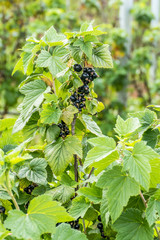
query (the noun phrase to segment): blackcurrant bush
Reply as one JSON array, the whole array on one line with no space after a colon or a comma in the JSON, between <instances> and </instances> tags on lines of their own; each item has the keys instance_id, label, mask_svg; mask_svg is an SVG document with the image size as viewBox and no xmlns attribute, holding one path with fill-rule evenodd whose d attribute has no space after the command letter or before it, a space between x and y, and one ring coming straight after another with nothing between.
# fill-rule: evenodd
<instances>
[{"instance_id":1,"label":"blackcurrant bush","mask_svg":"<svg viewBox=\"0 0 160 240\"><path fill-rule=\"evenodd\" d=\"M97 226L98 229L103 229L103 224L102 223L98 223Z\"/></svg>"},{"instance_id":2,"label":"blackcurrant bush","mask_svg":"<svg viewBox=\"0 0 160 240\"><path fill-rule=\"evenodd\" d=\"M81 75L81 79L84 80L88 80L89 78L89 74L86 72L85 72Z\"/></svg>"},{"instance_id":3,"label":"blackcurrant bush","mask_svg":"<svg viewBox=\"0 0 160 240\"><path fill-rule=\"evenodd\" d=\"M79 64L75 64L74 67L73 67L76 72L80 72L82 70L82 66Z\"/></svg>"},{"instance_id":4,"label":"blackcurrant bush","mask_svg":"<svg viewBox=\"0 0 160 240\"><path fill-rule=\"evenodd\" d=\"M98 219L101 223L101 216L99 214Z\"/></svg>"},{"instance_id":5,"label":"blackcurrant bush","mask_svg":"<svg viewBox=\"0 0 160 240\"><path fill-rule=\"evenodd\" d=\"M75 224L74 229L79 229L80 227L80 225L79 224Z\"/></svg>"},{"instance_id":6,"label":"blackcurrant bush","mask_svg":"<svg viewBox=\"0 0 160 240\"><path fill-rule=\"evenodd\" d=\"M5 213L5 208L2 206L0 206L0 213Z\"/></svg>"}]
</instances>

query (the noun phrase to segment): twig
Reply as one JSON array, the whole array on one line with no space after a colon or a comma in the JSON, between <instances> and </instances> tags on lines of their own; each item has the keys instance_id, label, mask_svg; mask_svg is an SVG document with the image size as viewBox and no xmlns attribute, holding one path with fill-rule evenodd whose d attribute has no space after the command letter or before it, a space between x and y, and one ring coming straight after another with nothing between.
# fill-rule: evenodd
<instances>
[{"instance_id":1,"label":"twig","mask_svg":"<svg viewBox=\"0 0 160 240\"><path fill-rule=\"evenodd\" d=\"M74 169L75 177L75 181L78 182L78 162L77 155L74 155ZM72 135L75 135L75 127L77 116L77 114L74 114L74 116L73 120L71 124L71 131ZM77 188L75 190L79 189L78 188L78 185Z\"/></svg>"},{"instance_id":2,"label":"twig","mask_svg":"<svg viewBox=\"0 0 160 240\"><path fill-rule=\"evenodd\" d=\"M94 169L94 168L93 166L89 174L87 179L89 179L90 178L92 173ZM86 183L85 186L86 187L88 183Z\"/></svg>"},{"instance_id":3,"label":"twig","mask_svg":"<svg viewBox=\"0 0 160 240\"><path fill-rule=\"evenodd\" d=\"M84 231L85 235L86 234L86 230L85 223L84 219L82 219Z\"/></svg>"},{"instance_id":4,"label":"twig","mask_svg":"<svg viewBox=\"0 0 160 240\"><path fill-rule=\"evenodd\" d=\"M143 203L146 208L147 208L147 202L144 197L142 192L140 190L140 195ZM155 223L155 227L154 227L157 233L158 237L159 240L160 240L160 233Z\"/></svg>"}]
</instances>

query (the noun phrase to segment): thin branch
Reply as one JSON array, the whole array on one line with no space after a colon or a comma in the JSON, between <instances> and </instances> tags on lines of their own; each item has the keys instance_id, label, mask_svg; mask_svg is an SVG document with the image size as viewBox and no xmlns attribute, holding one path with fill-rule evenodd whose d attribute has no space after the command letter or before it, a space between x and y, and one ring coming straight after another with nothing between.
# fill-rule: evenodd
<instances>
[{"instance_id":1,"label":"thin branch","mask_svg":"<svg viewBox=\"0 0 160 240\"><path fill-rule=\"evenodd\" d=\"M85 223L84 219L82 219L84 231L85 235L86 234L86 230Z\"/></svg>"},{"instance_id":2,"label":"thin branch","mask_svg":"<svg viewBox=\"0 0 160 240\"><path fill-rule=\"evenodd\" d=\"M93 171L94 171L94 167L93 166L89 174L87 179L89 179L90 178ZM86 187L88 183L86 183L85 186Z\"/></svg>"},{"instance_id":3,"label":"thin branch","mask_svg":"<svg viewBox=\"0 0 160 240\"><path fill-rule=\"evenodd\" d=\"M147 202L144 197L143 193L140 191L140 195L143 203L146 208L147 208ZM155 227L154 227L157 233L158 237L159 240L160 240L160 233L155 223Z\"/></svg>"},{"instance_id":4,"label":"thin branch","mask_svg":"<svg viewBox=\"0 0 160 240\"><path fill-rule=\"evenodd\" d=\"M78 162L77 155L74 155L74 169L75 177L75 181L78 182ZM74 114L74 116L73 120L71 124L71 131L72 135L75 135L75 127L77 116L77 114ZM79 189L78 188L78 185L77 188L75 190Z\"/></svg>"}]
</instances>

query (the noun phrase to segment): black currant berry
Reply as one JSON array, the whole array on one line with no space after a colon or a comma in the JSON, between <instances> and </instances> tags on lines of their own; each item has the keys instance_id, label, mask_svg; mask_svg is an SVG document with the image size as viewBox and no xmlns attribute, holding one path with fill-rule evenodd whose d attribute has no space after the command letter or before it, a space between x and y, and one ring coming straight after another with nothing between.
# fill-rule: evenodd
<instances>
[{"instance_id":1,"label":"black currant berry","mask_svg":"<svg viewBox=\"0 0 160 240\"><path fill-rule=\"evenodd\" d=\"M85 105L81 103L79 106L79 108L83 108Z\"/></svg>"},{"instance_id":2,"label":"black currant berry","mask_svg":"<svg viewBox=\"0 0 160 240\"><path fill-rule=\"evenodd\" d=\"M87 68L85 68L87 67L83 68L83 72L87 72Z\"/></svg>"},{"instance_id":3,"label":"black currant berry","mask_svg":"<svg viewBox=\"0 0 160 240\"><path fill-rule=\"evenodd\" d=\"M61 137L63 134L61 131L59 135Z\"/></svg>"},{"instance_id":4,"label":"black currant berry","mask_svg":"<svg viewBox=\"0 0 160 240\"><path fill-rule=\"evenodd\" d=\"M59 128L62 128L63 126L60 122L58 125Z\"/></svg>"},{"instance_id":5,"label":"black currant berry","mask_svg":"<svg viewBox=\"0 0 160 240\"><path fill-rule=\"evenodd\" d=\"M84 85L84 89L85 91L89 90L89 89L88 85Z\"/></svg>"},{"instance_id":6,"label":"black currant berry","mask_svg":"<svg viewBox=\"0 0 160 240\"><path fill-rule=\"evenodd\" d=\"M80 99L83 101L86 101L86 99L84 98Z\"/></svg>"},{"instance_id":7,"label":"black currant berry","mask_svg":"<svg viewBox=\"0 0 160 240\"><path fill-rule=\"evenodd\" d=\"M101 233L102 238L106 238L106 235L105 237L104 232Z\"/></svg>"},{"instance_id":8,"label":"black currant berry","mask_svg":"<svg viewBox=\"0 0 160 240\"><path fill-rule=\"evenodd\" d=\"M81 79L84 80L88 80L89 78L89 74L86 72L85 72L81 75Z\"/></svg>"},{"instance_id":9,"label":"black currant berry","mask_svg":"<svg viewBox=\"0 0 160 240\"><path fill-rule=\"evenodd\" d=\"M83 93L84 91L84 86L81 86L78 88L78 92Z\"/></svg>"},{"instance_id":10,"label":"black currant berry","mask_svg":"<svg viewBox=\"0 0 160 240\"><path fill-rule=\"evenodd\" d=\"M79 112L82 112L82 109L80 108L78 108Z\"/></svg>"},{"instance_id":11,"label":"black currant berry","mask_svg":"<svg viewBox=\"0 0 160 240\"><path fill-rule=\"evenodd\" d=\"M78 99L74 102L79 103L80 103L80 99L79 101Z\"/></svg>"},{"instance_id":12,"label":"black currant berry","mask_svg":"<svg viewBox=\"0 0 160 240\"><path fill-rule=\"evenodd\" d=\"M88 68L87 71L89 74L94 71L93 70L92 68Z\"/></svg>"},{"instance_id":13,"label":"black currant berry","mask_svg":"<svg viewBox=\"0 0 160 240\"><path fill-rule=\"evenodd\" d=\"M2 206L0 206L0 213L5 213L5 208Z\"/></svg>"},{"instance_id":14,"label":"black currant berry","mask_svg":"<svg viewBox=\"0 0 160 240\"><path fill-rule=\"evenodd\" d=\"M98 77L97 73L95 72L94 71L92 75L93 79L94 79Z\"/></svg>"},{"instance_id":15,"label":"black currant berry","mask_svg":"<svg viewBox=\"0 0 160 240\"><path fill-rule=\"evenodd\" d=\"M101 223L101 216L99 214L98 219Z\"/></svg>"},{"instance_id":16,"label":"black currant berry","mask_svg":"<svg viewBox=\"0 0 160 240\"><path fill-rule=\"evenodd\" d=\"M103 224L102 223L98 223L97 226L98 229L103 229Z\"/></svg>"},{"instance_id":17,"label":"black currant berry","mask_svg":"<svg viewBox=\"0 0 160 240\"><path fill-rule=\"evenodd\" d=\"M85 94L89 94L89 90L85 90Z\"/></svg>"},{"instance_id":18,"label":"black currant berry","mask_svg":"<svg viewBox=\"0 0 160 240\"><path fill-rule=\"evenodd\" d=\"M75 64L74 67L73 67L76 72L80 72L82 70L82 66L79 64Z\"/></svg>"},{"instance_id":19,"label":"black currant berry","mask_svg":"<svg viewBox=\"0 0 160 240\"><path fill-rule=\"evenodd\" d=\"M78 95L81 97L84 97L84 93L82 93Z\"/></svg>"},{"instance_id":20,"label":"black currant berry","mask_svg":"<svg viewBox=\"0 0 160 240\"><path fill-rule=\"evenodd\" d=\"M70 131L68 130L64 133L67 135L69 135Z\"/></svg>"},{"instance_id":21,"label":"black currant berry","mask_svg":"<svg viewBox=\"0 0 160 240\"><path fill-rule=\"evenodd\" d=\"M80 225L79 224L75 224L74 229L79 229L80 227Z\"/></svg>"},{"instance_id":22,"label":"black currant berry","mask_svg":"<svg viewBox=\"0 0 160 240\"><path fill-rule=\"evenodd\" d=\"M70 99L73 103L76 99L73 95L70 97Z\"/></svg>"}]
</instances>

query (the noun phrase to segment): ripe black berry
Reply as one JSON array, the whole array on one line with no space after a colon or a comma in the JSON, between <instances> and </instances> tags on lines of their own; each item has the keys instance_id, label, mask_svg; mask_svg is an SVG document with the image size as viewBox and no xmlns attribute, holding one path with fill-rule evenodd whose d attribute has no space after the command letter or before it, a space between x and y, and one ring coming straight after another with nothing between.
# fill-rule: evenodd
<instances>
[{"instance_id":1,"label":"ripe black berry","mask_svg":"<svg viewBox=\"0 0 160 240\"><path fill-rule=\"evenodd\" d=\"M89 94L89 90L85 90L85 94Z\"/></svg>"},{"instance_id":2,"label":"ripe black berry","mask_svg":"<svg viewBox=\"0 0 160 240\"><path fill-rule=\"evenodd\" d=\"M5 208L2 206L0 206L0 213L5 213Z\"/></svg>"},{"instance_id":3,"label":"ripe black berry","mask_svg":"<svg viewBox=\"0 0 160 240\"><path fill-rule=\"evenodd\" d=\"M105 237L104 232L101 233L102 238L106 238L106 235Z\"/></svg>"},{"instance_id":4,"label":"ripe black berry","mask_svg":"<svg viewBox=\"0 0 160 240\"><path fill-rule=\"evenodd\" d=\"M82 108L86 105L82 103L81 103L79 106L79 108Z\"/></svg>"},{"instance_id":5,"label":"ripe black berry","mask_svg":"<svg viewBox=\"0 0 160 240\"><path fill-rule=\"evenodd\" d=\"M80 99L83 101L86 101L86 99L84 98Z\"/></svg>"},{"instance_id":6,"label":"ripe black berry","mask_svg":"<svg viewBox=\"0 0 160 240\"><path fill-rule=\"evenodd\" d=\"M75 224L74 229L79 229L80 227L80 225L79 224Z\"/></svg>"},{"instance_id":7,"label":"ripe black berry","mask_svg":"<svg viewBox=\"0 0 160 240\"><path fill-rule=\"evenodd\" d=\"M76 72L80 72L82 70L82 66L80 64L76 64L74 65L74 69Z\"/></svg>"},{"instance_id":8,"label":"ripe black berry","mask_svg":"<svg viewBox=\"0 0 160 240\"><path fill-rule=\"evenodd\" d=\"M101 216L99 214L98 219L101 223Z\"/></svg>"},{"instance_id":9,"label":"ripe black berry","mask_svg":"<svg viewBox=\"0 0 160 240\"><path fill-rule=\"evenodd\" d=\"M78 108L79 112L82 112L82 109L80 108Z\"/></svg>"},{"instance_id":10,"label":"ripe black berry","mask_svg":"<svg viewBox=\"0 0 160 240\"><path fill-rule=\"evenodd\" d=\"M87 69L86 66L83 70L83 72L87 72Z\"/></svg>"},{"instance_id":11,"label":"ripe black berry","mask_svg":"<svg viewBox=\"0 0 160 240\"><path fill-rule=\"evenodd\" d=\"M102 223L98 223L97 226L98 229L103 229L103 224Z\"/></svg>"},{"instance_id":12,"label":"ripe black berry","mask_svg":"<svg viewBox=\"0 0 160 240\"><path fill-rule=\"evenodd\" d=\"M93 70L92 68L88 68L87 71L89 74L94 71Z\"/></svg>"},{"instance_id":13,"label":"ripe black berry","mask_svg":"<svg viewBox=\"0 0 160 240\"><path fill-rule=\"evenodd\" d=\"M70 99L73 103L76 99L73 95L70 97Z\"/></svg>"},{"instance_id":14,"label":"ripe black berry","mask_svg":"<svg viewBox=\"0 0 160 240\"><path fill-rule=\"evenodd\" d=\"M60 122L58 125L59 128L62 128L63 126Z\"/></svg>"},{"instance_id":15,"label":"ripe black berry","mask_svg":"<svg viewBox=\"0 0 160 240\"><path fill-rule=\"evenodd\" d=\"M68 130L64 133L67 135L69 135L70 131Z\"/></svg>"},{"instance_id":16,"label":"ripe black berry","mask_svg":"<svg viewBox=\"0 0 160 240\"><path fill-rule=\"evenodd\" d=\"M84 85L84 89L85 91L89 90L89 89L88 85Z\"/></svg>"},{"instance_id":17,"label":"ripe black berry","mask_svg":"<svg viewBox=\"0 0 160 240\"><path fill-rule=\"evenodd\" d=\"M93 79L94 79L98 77L97 73L95 72L94 71L92 75Z\"/></svg>"},{"instance_id":18,"label":"ripe black berry","mask_svg":"<svg viewBox=\"0 0 160 240\"><path fill-rule=\"evenodd\" d=\"M84 80L88 80L89 78L89 74L87 72L83 72L82 76L81 74L81 79Z\"/></svg>"}]
</instances>

